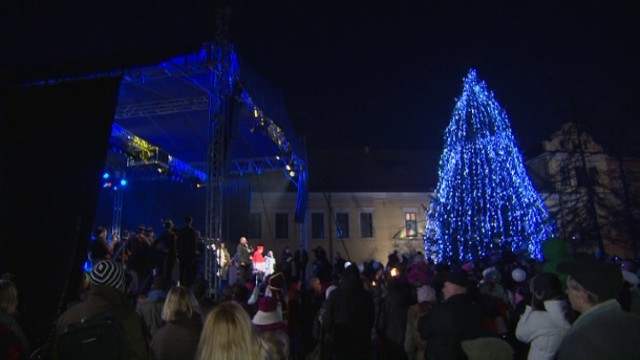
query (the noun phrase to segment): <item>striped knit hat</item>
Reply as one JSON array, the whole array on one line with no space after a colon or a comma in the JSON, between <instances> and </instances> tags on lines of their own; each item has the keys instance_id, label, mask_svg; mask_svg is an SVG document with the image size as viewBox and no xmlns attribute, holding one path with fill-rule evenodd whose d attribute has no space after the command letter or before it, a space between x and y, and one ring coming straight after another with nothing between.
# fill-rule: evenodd
<instances>
[{"instance_id":1,"label":"striped knit hat","mask_svg":"<svg viewBox=\"0 0 640 360\"><path fill-rule=\"evenodd\" d=\"M95 264L89 276L91 285L96 285L107 286L119 289L123 287L125 279L125 271L120 263L110 260L103 260Z\"/></svg>"}]
</instances>

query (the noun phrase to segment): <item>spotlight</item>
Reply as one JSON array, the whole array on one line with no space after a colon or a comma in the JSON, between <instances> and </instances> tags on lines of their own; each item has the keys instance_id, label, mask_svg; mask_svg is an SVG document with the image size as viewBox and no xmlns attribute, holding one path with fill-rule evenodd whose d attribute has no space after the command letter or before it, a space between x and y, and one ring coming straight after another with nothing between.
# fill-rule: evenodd
<instances>
[{"instance_id":1,"label":"spotlight","mask_svg":"<svg viewBox=\"0 0 640 360\"><path fill-rule=\"evenodd\" d=\"M120 185L123 186L123 187L127 185L127 180L125 179L121 179L120 181Z\"/></svg>"},{"instance_id":2,"label":"spotlight","mask_svg":"<svg viewBox=\"0 0 640 360\"><path fill-rule=\"evenodd\" d=\"M296 176L296 172L292 170L290 170L289 173L290 177L294 177Z\"/></svg>"},{"instance_id":3,"label":"spotlight","mask_svg":"<svg viewBox=\"0 0 640 360\"><path fill-rule=\"evenodd\" d=\"M110 176L108 172L104 172L102 176L103 179L108 179Z\"/></svg>"},{"instance_id":4,"label":"spotlight","mask_svg":"<svg viewBox=\"0 0 640 360\"><path fill-rule=\"evenodd\" d=\"M110 182L106 182L104 183L103 184L103 188L108 188L112 187L112 183Z\"/></svg>"}]
</instances>

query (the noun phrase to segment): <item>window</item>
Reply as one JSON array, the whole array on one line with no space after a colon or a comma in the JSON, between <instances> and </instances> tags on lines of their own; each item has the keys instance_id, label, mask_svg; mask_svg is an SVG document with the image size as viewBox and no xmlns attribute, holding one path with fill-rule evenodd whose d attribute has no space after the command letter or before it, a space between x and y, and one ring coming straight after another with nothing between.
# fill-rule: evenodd
<instances>
[{"instance_id":1,"label":"window","mask_svg":"<svg viewBox=\"0 0 640 360\"><path fill-rule=\"evenodd\" d=\"M361 212L360 215L360 237L363 238L372 238L373 236L373 219L372 215L374 215L370 212Z\"/></svg>"},{"instance_id":2,"label":"window","mask_svg":"<svg viewBox=\"0 0 640 360\"><path fill-rule=\"evenodd\" d=\"M405 227L406 237L417 237L418 233L417 228L417 216L416 212L405 212Z\"/></svg>"},{"instance_id":3,"label":"window","mask_svg":"<svg viewBox=\"0 0 640 360\"><path fill-rule=\"evenodd\" d=\"M324 215L323 213L311 213L311 234L312 238L317 239L325 239L325 234Z\"/></svg>"},{"instance_id":4,"label":"window","mask_svg":"<svg viewBox=\"0 0 640 360\"><path fill-rule=\"evenodd\" d=\"M276 230L275 229L276 235L276 239L288 239L289 235L288 222L288 214L286 213L276 213L276 222L275 226Z\"/></svg>"},{"instance_id":5,"label":"window","mask_svg":"<svg viewBox=\"0 0 640 360\"><path fill-rule=\"evenodd\" d=\"M250 218L249 238L252 239L261 239L262 237L262 214L260 213L251 213Z\"/></svg>"},{"instance_id":6,"label":"window","mask_svg":"<svg viewBox=\"0 0 640 360\"><path fill-rule=\"evenodd\" d=\"M337 213L336 214L336 234L338 238L348 238L350 237L349 226L349 214L345 212L339 212Z\"/></svg>"}]
</instances>

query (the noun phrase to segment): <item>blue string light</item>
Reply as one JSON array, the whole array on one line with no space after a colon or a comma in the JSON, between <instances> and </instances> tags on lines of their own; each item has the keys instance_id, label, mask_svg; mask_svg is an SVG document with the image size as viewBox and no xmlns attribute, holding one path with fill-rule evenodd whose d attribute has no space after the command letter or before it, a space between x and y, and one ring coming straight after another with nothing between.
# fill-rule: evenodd
<instances>
[{"instance_id":1,"label":"blue string light","mask_svg":"<svg viewBox=\"0 0 640 360\"><path fill-rule=\"evenodd\" d=\"M541 259L541 242L553 235L554 229L542 200L527 175L523 160L512 134L507 114L496 101L484 82L477 80L476 71L472 69L464 80L462 93L454 108L451 121L445 132L445 144L439 166L439 181L427 217L427 236L425 240L425 251L438 261L472 260L497 254L507 249L519 254L527 254L536 259Z\"/></svg>"}]
</instances>

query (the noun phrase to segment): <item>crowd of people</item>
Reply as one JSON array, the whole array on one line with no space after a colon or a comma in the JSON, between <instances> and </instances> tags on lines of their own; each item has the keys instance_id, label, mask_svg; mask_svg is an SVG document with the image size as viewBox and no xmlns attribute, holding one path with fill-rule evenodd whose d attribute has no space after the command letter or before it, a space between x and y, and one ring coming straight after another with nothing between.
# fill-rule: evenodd
<instances>
[{"instance_id":1,"label":"crowd of people","mask_svg":"<svg viewBox=\"0 0 640 360\"><path fill-rule=\"evenodd\" d=\"M234 264L218 295L207 297L206 286L196 267L200 244L179 247L177 239L198 236L197 231L172 231L172 223L166 223L165 232L146 245L160 252L148 274L144 270L134 276L128 275L134 267L136 253L107 247L105 259L95 258L77 302L70 304L58 320L53 341L40 351L41 358L64 358L70 343L65 336L74 325L106 313L113 315L123 332L126 346L125 357L132 359L480 359L640 359L640 294L637 262L618 259L600 260L591 255L569 253L562 239L552 238L543 243L544 262L522 257L507 252L474 262L435 263L419 252L411 254L390 253L385 264L376 260L355 264L335 254L332 263L322 247L314 248L310 275L306 273L310 259L303 245L294 252L285 247L278 259L260 243L253 249L246 237L242 237L234 254L218 249L221 261L217 274L222 277L224 265ZM19 323L17 291L11 279L0 279L0 325L2 358L26 359L30 349ZM168 254L175 254L179 275L173 276ZM96 230L96 240L105 237L102 228ZM129 240L128 248L135 248L136 240ZM188 216L184 228L193 228ZM166 244L177 244L168 250Z\"/></svg>"}]
</instances>

